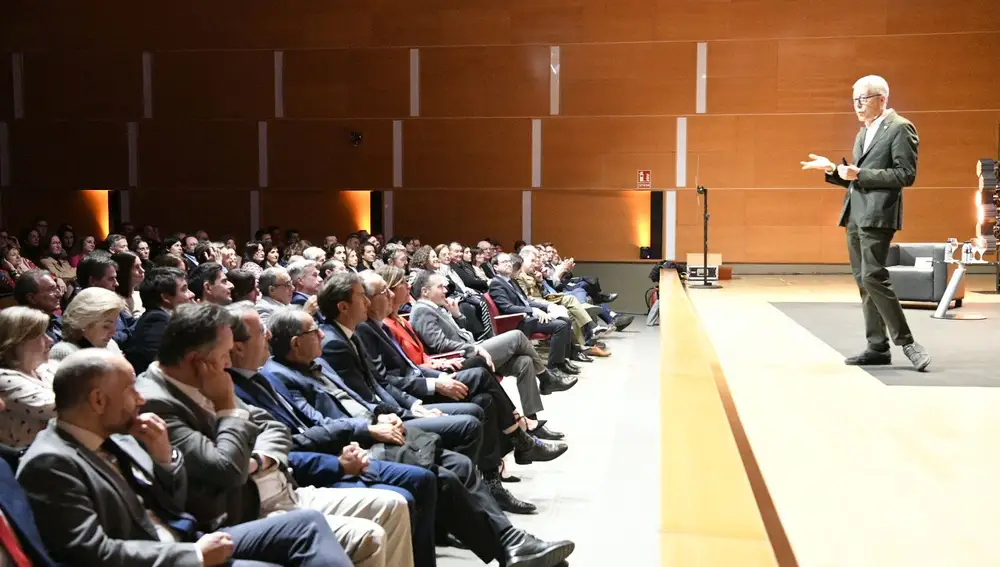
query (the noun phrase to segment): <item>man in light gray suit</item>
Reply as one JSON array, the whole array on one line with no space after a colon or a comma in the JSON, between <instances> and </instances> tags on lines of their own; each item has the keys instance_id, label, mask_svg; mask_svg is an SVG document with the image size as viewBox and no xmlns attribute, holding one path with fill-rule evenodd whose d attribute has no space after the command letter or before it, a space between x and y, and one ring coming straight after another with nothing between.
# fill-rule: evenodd
<instances>
[{"instance_id":1,"label":"man in light gray suit","mask_svg":"<svg viewBox=\"0 0 1000 567\"><path fill-rule=\"evenodd\" d=\"M889 87L882 77L871 75L858 79L853 88L854 109L859 121L864 123L855 140L852 166L843 158L839 165L822 156L809 154L810 160L801 162L803 170L823 170L826 174L826 182L848 188L838 223L846 228L851 268L861 295L868 345L864 352L844 360L848 365L888 365L891 361L889 338L886 333L887 324L893 343L903 348L903 352L918 371L924 371L932 360L925 348L915 342L898 299L893 291L888 271L885 265L894 233L902 227L902 189L913 184L916 176L919 137L913 124L888 107Z\"/></svg>"},{"instance_id":2,"label":"man in light gray suit","mask_svg":"<svg viewBox=\"0 0 1000 567\"><path fill-rule=\"evenodd\" d=\"M202 535L193 517L183 511L187 483L183 457L171 447L164 421L154 414L138 414L143 398L135 391L135 373L124 358L105 349L84 349L64 358L53 380L58 418L37 436L20 463L17 479L26 493L48 553L59 563L76 565L157 566L209 567L234 561L232 565L292 564L304 567L330 566L350 567L350 562L319 512L303 511L272 519L256 521Z\"/></svg>"}]
</instances>

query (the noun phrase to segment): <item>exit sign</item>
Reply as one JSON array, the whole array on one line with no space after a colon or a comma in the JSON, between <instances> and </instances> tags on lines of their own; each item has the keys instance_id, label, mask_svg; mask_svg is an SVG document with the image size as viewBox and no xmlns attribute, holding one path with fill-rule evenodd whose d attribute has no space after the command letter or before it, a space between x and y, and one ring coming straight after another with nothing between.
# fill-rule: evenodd
<instances>
[{"instance_id":1,"label":"exit sign","mask_svg":"<svg viewBox=\"0 0 1000 567\"><path fill-rule=\"evenodd\" d=\"M651 189L651 170L637 170L637 189Z\"/></svg>"}]
</instances>

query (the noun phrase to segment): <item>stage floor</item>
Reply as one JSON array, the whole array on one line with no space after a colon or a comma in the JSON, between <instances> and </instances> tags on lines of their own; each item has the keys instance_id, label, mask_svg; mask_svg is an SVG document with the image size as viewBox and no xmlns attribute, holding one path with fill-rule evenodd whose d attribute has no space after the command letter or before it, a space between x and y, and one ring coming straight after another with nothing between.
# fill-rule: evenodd
<instances>
[{"instance_id":1,"label":"stage floor","mask_svg":"<svg viewBox=\"0 0 1000 567\"><path fill-rule=\"evenodd\" d=\"M869 370L843 365L844 355L865 347L857 290L848 275L824 276L749 276L725 282L722 290L689 290L689 295L718 358L749 443L799 566L815 567L976 566L1000 565L1000 545L995 534L1000 524L1000 454L997 441L1000 422L1000 375L989 371L997 349L992 345L1000 328L1000 306L996 294L975 292L993 290L993 276L971 276L962 310L983 312L990 318L982 322L931 320L931 310L907 309L916 338L928 346L936 361L925 376L908 370L901 349L893 347L894 369Z\"/></svg>"}]
</instances>

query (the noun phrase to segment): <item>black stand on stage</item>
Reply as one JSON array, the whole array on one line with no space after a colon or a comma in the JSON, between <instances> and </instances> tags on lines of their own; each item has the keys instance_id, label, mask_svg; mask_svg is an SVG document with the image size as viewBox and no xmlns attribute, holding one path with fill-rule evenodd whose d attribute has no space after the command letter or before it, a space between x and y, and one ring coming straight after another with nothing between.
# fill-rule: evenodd
<instances>
[{"instance_id":1,"label":"black stand on stage","mask_svg":"<svg viewBox=\"0 0 1000 567\"><path fill-rule=\"evenodd\" d=\"M710 216L708 209L707 188L699 185L696 193L703 196L704 215L703 224L703 260L702 265L703 275L701 283L693 285L689 284L687 289L719 289L723 286L708 281L708 224ZM718 272L719 267L717 267L716 279L720 275Z\"/></svg>"}]
</instances>

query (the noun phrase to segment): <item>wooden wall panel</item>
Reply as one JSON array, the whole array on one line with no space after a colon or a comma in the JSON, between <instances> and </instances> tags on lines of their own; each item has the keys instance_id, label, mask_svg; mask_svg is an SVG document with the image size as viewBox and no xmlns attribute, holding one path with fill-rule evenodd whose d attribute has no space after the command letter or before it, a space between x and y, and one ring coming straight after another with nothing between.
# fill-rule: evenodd
<instances>
[{"instance_id":1,"label":"wooden wall panel","mask_svg":"<svg viewBox=\"0 0 1000 567\"><path fill-rule=\"evenodd\" d=\"M706 110L712 113L724 114L767 113L777 111L778 41L740 41L714 42L709 45L706 85Z\"/></svg>"},{"instance_id":2,"label":"wooden wall panel","mask_svg":"<svg viewBox=\"0 0 1000 567\"><path fill-rule=\"evenodd\" d=\"M515 241L521 238L522 191L512 190L478 190L473 193L461 190L395 190L393 194L394 220L394 231L397 235L418 236L422 242L433 246L455 240L471 246L487 237L499 240L507 250L511 250ZM489 211L482 214L469 214L473 210Z\"/></svg>"},{"instance_id":3,"label":"wooden wall panel","mask_svg":"<svg viewBox=\"0 0 1000 567\"><path fill-rule=\"evenodd\" d=\"M23 89L25 117L33 119L78 120L134 120L142 115L142 78L141 55L135 52L117 51L45 51L23 53Z\"/></svg>"},{"instance_id":4,"label":"wooden wall panel","mask_svg":"<svg viewBox=\"0 0 1000 567\"><path fill-rule=\"evenodd\" d=\"M143 123L139 131L138 142L139 184L146 187L169 188L248 188L258 186L258 139L257 122L218 121L195 122L152 121Z\"/></svg>"},{"instance_id":5,"label":"wooden wall panel","mask_svg":"<svg viewBox=\"0 0 1000 567\"><path fill-rule=\"evenodd\" d=\"M5 188L2 225L20 238L20 230L29 227L37 217L44 217L49 223L52 232L62 224L70 224L73 228L78 241L87 235L95 235L99 238L106 237L101 228L102 222L94 213L85 191L36 188Z\"/></svg>"},{"instance_id":6,"label":"wooden wall panel","mask_svg":"<svg viewBox=\"0 0 1000 567\"><path fill-rule=\"evenodd\" d=\"M403 123L403 179L405 187L434 188L526 188L531 186L531 122L527 119L470 119L466 120L409 120Z\"/></svg>"},{"instance_id":7,"label":"wooden wall panel","mask_svg":"<svg viewBox=\"0 0 1000 567\"><path fill-rule=\"evenodd\" d=\"M154 117L173 119L262 119L274 116L274 61L272 53L265 51L194 51L188 52L158 52L153 55L153 95Z\"/></svg>"},{"instance_id":8,"label":"wooden wall panel","mask_svg":"<svg viewBox=\"0 0 1000 567\"><path fill-rule=\"evenodd\" d=\"M887 21L887 34L947 33L985 31L1000 31L1000 19L982 16L996 10L995 0L951 0L945 6L935 0L888 0L887 4L888 12L892 15Z\"/></svg>"},{"instance_id":9,"label":"wooden wall panel","mask_svg":"<svg viewBox=\"0 0 1000 567\"><path fill-rule=\"evenodd\" d=\"M651 169L653 188L670 187L675 184L676 150L676 119L656 117L644 118L620 117L601 118L553 118L544 121L542 127L542 187L623 189L635 188L637 169Z\"/></svg>"},{"instance_id":10,"label":"wooden wall panel","mask_svg":"<svg viewBox=\"0 0 1000 567\"><path fill-rule=\"evenodd\" d=\"M405 49L382 50L342 50L284 51L284 94L285 116L291 118L343 118L400 117L409 115L409 51Z\"/></svg>"},{"instance_id":11,"label":"wooden wall panel","mask_svg":"<svg viewBox=\"0 0 1000 567\"><path fill-rule=\"evenodd\" d=\"M536 116L549 114L550 50L547 46L519 46L515 47L500 47L420 49L420 115L425 117L438 116L460 117L477 116Z\"/></svg>"},{"instance_id":12,"label":"wooden wall panel","mask_svg":"<svg viewBox=\"0 0 1000 567\"><path fill-rule=\"evenodd\" d=\"M325 190L294 190L280 191L266 190L261 192L261 227L275 225L286 229L297 228L302 238L309 240L315 244L322 245L322 238L327 235L337 235L342 241L346 234L362 229L370 229L370 195L368 191L356 192ZM369 202L358 211L359 196Z\"/></svg>"},{"instance_id":13,"label":"wooden wall panel","mask_svg":"<svg viewBox=\"0 0 1000 567\"><path fill-rule=\"evenodd\" d=\"M288 120L269 123L269 186L273 188L302 188L357 189L388 188L392 187L393 149L393 125L391 120L309 121ZM350 140L351 131L357 131L363 134L362 146L354 147Z\"/></svg>"},{"instance_id":14,"label":"wooden wall panel","mask_svg":"<svg viewBox=\"0 0 1000 567\"><path fill-rule=\"evenodd\" d=\"M649 245L650 216L649 191L535 191L532 195L532 242L551 241L556 245L562 257L572 257L579 261L610 261L637 260L639 256L639 247Z\"/></svg>"},{"instance_id":15,"label":"wooden wall panel","mask_svg":"<svg viewBox=\"0 0 1000 567\"><path fill-rule=\"evenodd\" d=\"M997 157L998 129L1000 122L1000 111L978 111L976 112L926 113L922 112L905 114L914 124L920 137L919 162L915 187L976 187L975 164L982 157Z\"/></svg>"},{"instance_id":16,"label":"wooden wall panel","mask_svg":"<svg viewBox=\"0 0 1000 567\"><path fill-rule=\"evenodd\" d=\"M128 157L126 128L124 124L101 122L43 122L17 121L9 125L10 137L11 184L16 187L27 187L69 189L100 189L125 187L128 182Z\"/></svg>"},{"instance_id":17,"label":"wooden wall panel","mask_svg":"<svg viewBox=\"0 0 1000 567\"><path fill-rule=\"evenodd\" d=\"M12 58L11 53L0 51L0 120L7 121L13 119L13 98L12 75Z\"/></svg>"},{"instance_id":18,"label":"wooden wall panel","mask_svg":"<svg viewBox=\"0 0 1000 567\"><path fill-rule=\"evenodd\" d=\"M561 90L560 113L564 115L618 115L679 114L693 113L695 109L696 82L695 78L696 56L696 43L680 43L592 44L562 46L561 51L560 76Z\"/></svg>"},{"instance_id":19,"label":"wooden wall panel","mask_svg":"<svg viewBox=\"0 0 1000 567\"><path fill-rule=\"evenodd\" d=\"M779 38L856 36L863 35L878 35L886 33L887 21L891 16L887 11L887 0L735 0L729 3L731 20L734 24L731 29L730 38Z\"/></svg>"},{"instance_id":20,"label":"wooden wall panel","mask_svg":"<svg viewBox=\"0 0 1000 567\"><path fill-rule=\"evenodd\" d=\"M175 189L168 190L144 189L129 192L131 219L136 225L151 224L157 226L162 237L179 231L190 232L205 228L213 238L228 234L234 235L239 245L250 238L250 199L248 190L209 190Z\"/></svg>"},{"instance_id":21,"label":"wooden wall panel","mask_svg":"<svg viewBox=\"0 0 1000 567\"><path fill-rule=\"evenodd\" d=\"M914 189L904 190L904 213L903 228L896 236L897 242L942 242L948 238L954 237L964 241L975 236L976 214L974 203L975 189Z\"/></svg>"}]
</instances>

